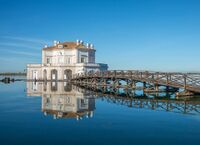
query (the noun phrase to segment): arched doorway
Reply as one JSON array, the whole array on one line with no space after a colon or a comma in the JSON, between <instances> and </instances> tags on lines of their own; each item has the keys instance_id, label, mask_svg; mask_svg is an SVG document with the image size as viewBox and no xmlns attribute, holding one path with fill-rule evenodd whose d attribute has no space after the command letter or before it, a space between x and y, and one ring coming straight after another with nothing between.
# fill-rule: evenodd
<instances>
[{"instance_id":1,"label":"arched doorway","mask_svg":"<svg viewBox=\"0 0 200 145\"><path fill-rule=\"evenodd\" d=\"M43 78L45 82L47 79L47 71L46 68L43 72Z\"/></svg>"},{"instance_id":2,"label":"arched doorway","mask_svg":"<svg viewBox=\"0 0 200 145\"><path fill-rule=\"evenodd\" d=\"M51 80L55 80L53 81L57 80L57 71L58 70L55 69L51 70Z\"/></svg>"},{"instance_id":3,"label":"arched doorway","mask_svg":"<svg viewBox=\"0 0 200 145\"><path fill-rule=\"evenodd\" d=\"M47 89L47 82L46 80L43 84L43 91L45 91L46 93Z\"/></svg>"},{"instance_id":4,"label":"arched doorway","mask_svg":"<svg viewBox=\"0 0 200 145\"><path fill-rule=\"evenodd\" d=\"M65 92L69 92L72 91L72 84L68 83L69 82L64 82L64 88Z\"/></svg>"},{"instance_id":5,"label":"arched doorway","mask_svg":"<svg viewBox=\"0 0 200 145\"><path fill-rule=\"evenodd\" d=\"M33 77L32 75L33 79L33 80L37 80L38 78L38 71L34 70L32 73Z\"/></svg>"},{"instance_id":6,"label":"arched doorway","mask_svg":"<svg viewBox=\"0 0 200 145\"><path fill-rule=\"evenodd\" d=\"M51 91L57 91L57 86L58 86L57 82L53 81L52 83L51 81Z\"/></svg>"},{"instance_id":7,"label":"arched doorway","mask_svg":"<svg viewBox=\"0 0 200 145\"><path fill-rule=\"evenodd\" d=\"M64 80L67 80L68 81L72 79L72 70L68 69L67 68L64 72Z\"/></svg>"}]
</instances>

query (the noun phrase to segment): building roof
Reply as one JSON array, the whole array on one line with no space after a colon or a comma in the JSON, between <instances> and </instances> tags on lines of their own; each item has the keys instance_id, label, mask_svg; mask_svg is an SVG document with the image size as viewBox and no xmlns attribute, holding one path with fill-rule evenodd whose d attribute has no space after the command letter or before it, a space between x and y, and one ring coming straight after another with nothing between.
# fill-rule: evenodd
<instances>
[{"instance_id":1,"label":"building roof","mask_svg":"<svg viewBox=\"0 0 200 145\"><path fill-rule=\"evenodd\" d=\"M57 46L50 46L42 49L44 50L51 51L51 50L64 49L92 49L90 48L86 48L88 47L83 44L85 43L81 43L77 44L77 42L65 42L61 43L55 45ZM63 45L63 47L61 48L58 47L59 45Z\"/></svg>"},{"instance_id":2,"label":"building roof","mask_svg":"<svg viewBox=\"0 0 200 145\"><path fill-rule=\"evenodd\" d=\"M88 111L85 111L81 112L62 112L63 114L62 113L62 118L76 118L78 116L84 116L87 112ZM48 114L54 115L58 116L60 111L49 109L43 109L42 111L47 113Z\"/></svg>"}]
</instances>

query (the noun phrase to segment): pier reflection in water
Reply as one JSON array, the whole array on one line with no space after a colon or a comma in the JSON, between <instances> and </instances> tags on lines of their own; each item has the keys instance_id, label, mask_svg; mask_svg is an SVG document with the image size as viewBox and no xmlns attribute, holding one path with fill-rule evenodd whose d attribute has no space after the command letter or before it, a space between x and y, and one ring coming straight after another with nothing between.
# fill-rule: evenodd
<instances>
[{"instance_id":1,"label":"pier reflection in water","mask_svg":"<svg viewBox=\"0 0 200 145\"><path fill-rule=\"evenodd\" d=\"M75 86L66 82L27 82L27 96L42 96L42 111L46 117L46 115L53 115L53 119L64 118L75 118L78 120L82 119L83 117L88 118L92 117L95 110L95 99L99 99L102 101L106 101L113 104L122 105L130 107L147 109L172 112L190 114L200 114L200 100L197 98L175 98L173 93L167 95L162 93L151 94L147 94L143 95L135 90L134 91L134 95L131 95L133 90L118 90L118 93L109 88L102 88L94 89Z\"/></svg>"}]
</instances>

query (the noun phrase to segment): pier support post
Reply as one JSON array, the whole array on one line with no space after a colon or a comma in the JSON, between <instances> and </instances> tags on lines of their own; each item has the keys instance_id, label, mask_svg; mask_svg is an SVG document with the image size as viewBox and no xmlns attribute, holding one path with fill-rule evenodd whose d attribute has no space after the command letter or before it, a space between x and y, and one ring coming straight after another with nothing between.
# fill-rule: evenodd
<instances>
[{"instance_id":1,"label":"pier support post","mask_svg":"<svg viewBox=\"0 0 200 145\"><path fill-rule=\"evenodd\" d=\"M131 88L135 89L136 87L136 82L133 80L131 80L129 86Z\"/></svg>"},{"instance_id":2,"label":"pier support post","mask_svg":"<svg viewBox=\"0 0 200 145\"><path fill-rule=\"evenodd\" d=\"M159 92L159 88L158 84L155 84L155 88L156 92Z\"/></svg>"},{"instance_id":3,"label":"pier support post","mask_svg":"<svg viewBox=\"0 0 200 145\"><path fill-rule=\"evenodd\" d=\"M118 88L119 86L119 80L118 79L114 79L113 82L113 86L114 88Z\"/></svg>"},{"instance_id":4,"label":"pier support post","mask_svg":"<svg viewBox=\"0 0 200 145\"><path fill-rule=\"evenodd\" d=\"M143 91L145 95L146 89L146 82L143 82Z\"/></svg>"}]
</instances>

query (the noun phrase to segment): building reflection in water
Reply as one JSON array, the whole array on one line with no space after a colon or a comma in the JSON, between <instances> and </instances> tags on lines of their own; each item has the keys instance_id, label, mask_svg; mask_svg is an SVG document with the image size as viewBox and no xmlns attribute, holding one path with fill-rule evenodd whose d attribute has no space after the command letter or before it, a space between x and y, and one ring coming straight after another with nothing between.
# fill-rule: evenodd
<instances>
[{"instance_id":1,"label":"building reflection in water","mask_svg":"<svg viewBox=\"0 0 200 145\"><path fill-rule=\"evenodd\" d=\"M189 114L200 114L200 99L189 98L183 99L185 98L178 99L168 96L162 96L164 95L157 96L157 95L152 98L152 96L145 95L143 96L135 94L130 96L130 91L128 95L124 93L128 91L123 91L119 94L113 93L113 91L106 88L91 89L78 87L72 85L65 82L45 82L47 83L39 82L27 82L27 96L42 96L42 110L45 115L51 114L55 119L62 118L75 118L78 120L84 117L88 118L93 116L93 112L95 109L95 99L101 99L102 101L106 101L110 103L136 108L141 108L155 110L163 111L180 113Z\"/></svg>"},{"instance_id":2,"label":"building reflection in water","mask_svg":"<svg viewBox=\"0 0 200 145\"><path fill-rule=\"evenodd\" d=\"M45 82L47 83L39 82L27 82L27 96L41 96L42 98L42 110L45 116L49 115L53 115L54 120L55 119L62 118L75 118L78 120L83 118L84 117L89 118L93 117L93 112L95 109L95 101L94 97L82 89L71 85L66 82Z\"/></svg>"}]
</instances>

